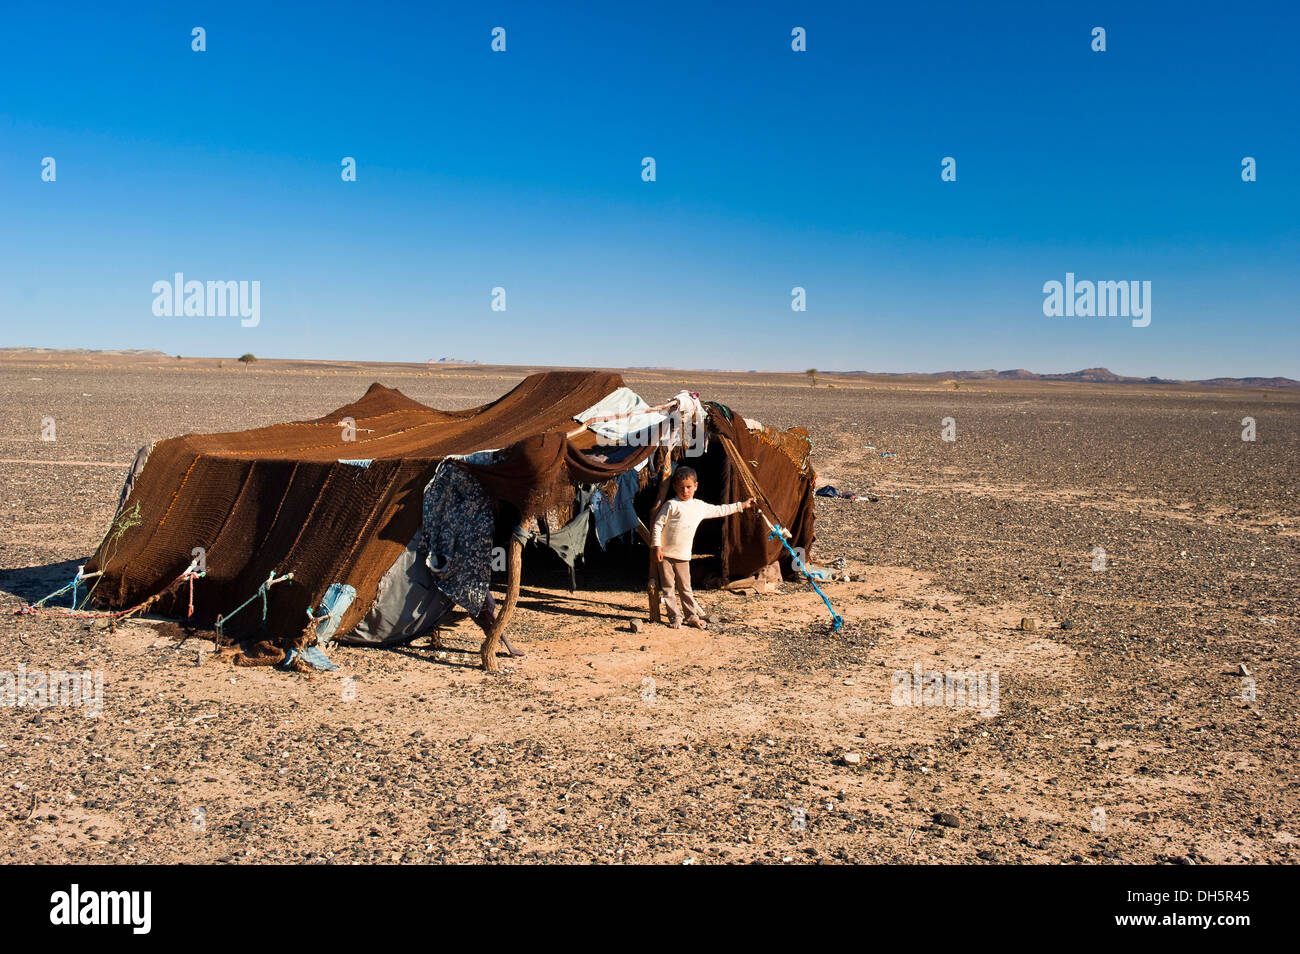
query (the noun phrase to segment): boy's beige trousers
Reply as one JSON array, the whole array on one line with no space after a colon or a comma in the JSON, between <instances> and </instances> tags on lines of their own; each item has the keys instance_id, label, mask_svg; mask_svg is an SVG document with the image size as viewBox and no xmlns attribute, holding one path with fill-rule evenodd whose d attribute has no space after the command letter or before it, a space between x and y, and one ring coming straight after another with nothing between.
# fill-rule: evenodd
<instances>
[{"instance_id":1,"label":"boy's beige trousers","mask_svg":"<svg viewBox=\"0 0 1300 954\"><path fill-rule=\"evenodd\" d=\"M703 617L703 612L694 597L691 585L689 560L678 560L664 557L660 564L660 573L664 599L668 610L668 625L676 625L683 621L682 611L685 610L685 621Z\"/></svg>"}]
</instances>

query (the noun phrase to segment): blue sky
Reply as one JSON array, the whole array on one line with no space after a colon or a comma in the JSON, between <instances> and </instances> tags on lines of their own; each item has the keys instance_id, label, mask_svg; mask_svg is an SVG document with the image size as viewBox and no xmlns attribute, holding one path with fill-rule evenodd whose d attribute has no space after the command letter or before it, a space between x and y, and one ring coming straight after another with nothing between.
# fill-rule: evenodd
<instances>
[{"instance_id":1,"label":"blue sky","mask_svg":"<svg viewBox=\"0 0 1300 954\"><path fill-rule=\"evenodd\" d=\"M706 368L925 370L1022 367L1049 372L1104 365L1119 373L1181 377L1300 374L1299 13L1291 3L842 4L250 4L25 4L6 11L0 51L0 345L157 349L179 354L420 360L448 355L491 362ZM1152 282L1152 324L1141 329L1122 318L1045 318L1043 282L1077 278ZM236 317L155 317L152 286L179 271L188 279L260 281L260 324L243 328ZM357 182L341 181L341 157L356 157ZM940 181L942 157L957 159L957 182ZM1257 159L1258 182L1241 181L1242 157ZM807 29L807 52L791 51L792 27ZM790 310L792 287L806 288L807 312ZM1093 26L1106 28L1106 53L1091 51ZM655 157L657 181L641 181L642 157ZM206 29L206 52L191 51L192 27ZM489 48L495 26L506 28L506 53ZM495 286L506 288L506 312L490 310ZM56 181L40 178L45 156L56 159Z\"/></svg>"}]
</instances>

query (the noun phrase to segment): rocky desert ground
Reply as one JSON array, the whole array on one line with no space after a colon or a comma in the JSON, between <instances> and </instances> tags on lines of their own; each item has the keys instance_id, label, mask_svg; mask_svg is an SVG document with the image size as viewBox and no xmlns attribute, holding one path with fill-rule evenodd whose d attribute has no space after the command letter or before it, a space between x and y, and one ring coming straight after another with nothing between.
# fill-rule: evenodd
<instances>
[{"instance_id":1,"label":"rocky desert ground","mask_svg":"<svg viewBox=\"0 0 1300 954\"><path fill-rule=\"evenodd\" d=\"M847 625L830 636L823 604L806 584L785 582L777 593L700 592L716 623L708 634L647 625L642 575L589 564L572 594L555 562L529 560L512 640L529 654L495 677L477 669L473 625L463 619L445 634L445 649L333 650L338 672L307 675L230 666L201 632L179 641L160 620L136 620L110 634L94 622L12 612L66 583L105 533L135 448L156 438L315 417L359 396L375 379L439 408L469 407L501 395L532 369L230 360L32 352L0 354L0 671L101 671L103 708L0 706L0 860L42 863L567 862L662 863L1265 864L1300 860L1296 631L1300 573L1300 394L1281 390L832 376L642 371L623 374L652 403L688 386L769 424L808 427L821 480L864 499L818 498L815 561L843 557L852 579L825 588ZM916 673L978 673L997 694L978 705L900 705L899 680ZM56 440L41 440L44 418L55 420Z\"/></svg>"}]
</instances>

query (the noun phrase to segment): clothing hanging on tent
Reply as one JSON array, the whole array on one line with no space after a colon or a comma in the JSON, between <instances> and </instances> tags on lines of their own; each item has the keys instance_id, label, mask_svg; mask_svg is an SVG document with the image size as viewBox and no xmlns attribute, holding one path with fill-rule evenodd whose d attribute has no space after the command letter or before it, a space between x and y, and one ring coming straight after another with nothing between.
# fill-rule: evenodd
<instances>
[{"instance_id":1,"label":"clothing hanging on tent","mask_svg":"<svg viewBox=\"0 0 1300 954\"><path fill-rule=\"evenodd\" d=\"M592 516L597 540L603 551L609 541L636 529L638 522L638 516L633 505L638 486L639 474L635 469L621 475L614 481L614 490L612 500L600 489L596 490L592 500Z\"/></svg>"},{"instance_id":2,"label":"clothing hanging on tent","mask_svg":"<svg viewBox=\"0 0 1300 954\"><path fill-rule=\"evenodd\" d=\"M493 521L490 504L477 480L456 463L445 461L439 467L424 493L422 546L426 553L425 561L437 587L472 616L477 616L482 610L490 582Z\"/></svg>"}]
</instances>

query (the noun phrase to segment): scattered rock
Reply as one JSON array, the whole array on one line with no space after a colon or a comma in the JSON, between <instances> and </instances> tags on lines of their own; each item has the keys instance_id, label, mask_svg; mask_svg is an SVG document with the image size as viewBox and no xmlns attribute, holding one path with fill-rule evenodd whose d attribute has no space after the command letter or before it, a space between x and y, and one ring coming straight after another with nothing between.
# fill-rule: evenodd
<instances>
[{"instance_id":1,"label":"scattered rock","mask_svg":"<svg viewBox=\"0 0 1300 954\"><path fill-rule=\"evenodd\" d=\"M636 644L624 635L655 635L635 574L611 616L570 617L526 599L511 630L535 656L506 684L477 675L472 622L454 624L431 672L403 654L340 650L379 718L321 735L312 726L338 724L336 676L308 682L270 671L228 671L207 630L182 647L144 624L123 623L120 638L102 639L91 621L6 616L12 661L48 669L105 670L105 718L91 721L65 708L16 709L0 742L0 818L15 834L0 852L8 862L160 863L195 852L224 863L536 863L829 860L1009 863L1210 861L1190 851L1188 831L1213 832L1214 861L1285 862L1296 855L1288 707L1237 704L1252 658L1269 667L1288 658L1285 634L1299 590L1260 543L1289 542L1236 531L1238 521L1258 530L1286 506L1297 446L1259 444L1272 457L1268 467L1222 466L1197 474L1206 447L1182 402L1154 393L1122 417L1087 412L1088 428L1058 444L1042 443L1047 404L966 406L988 439L946 447L943 458L912 465L884 507L825 506L817 547L847 553L865 569L837 575L866 583L825 590L847 621L838 639L828 637L822 605L805 581L784 584L790 599L713 593L729 638L696 659L690 646ZM22 468L5 469L12 497L50 530L4 527L5 567L47 565L59 530L85 542L101 538L114 471L88 471L104 488ZM117 422L113 404L96 400L97 453L109 457L140 433L261 423L269 408L232 382L238 420L181 393L156 407L147 398L177 389L133 375ZM890 672L921 659L927 668L1002 669L1002 717L889 709ZM750 388L764 419L812 424L826 468L848 444L832 424L860 400L784 406L789 388ZM671 743L636 705L639 681L648 676L680 690L676 728L689 728L694 749ZM934 435L912 425L914 394L880 416L880 440L911 455ZM1085 555L1098 542L1122 541L1126 557L1159 573L1089 572ZM1160 811L1106 822L1114 847L1091 826L1089 804L1075 801L1081 784L1097 802ZM609 666L598 685L579 673L608 644L657 658ZM23 420L72 403L38 389L18 390ZM1204 660L1237 655L1239 683L1204 684ZM1016 609L1048 613L1010 640L1004 623ZM519 822L497 834L480 819L502 803ZM302 806L298 787L359 795ZM1034 493L966 493L970 483L1033 487ZM6 600L25 585L22 572L0 569ZM292 406L319 409L311 374ZM36 849L14 817L45 826ZM249 809L237 797L248 790L276 793ZM1169 505L1186 500L1191 520L1170 520ZM491 737L468 738L475 725L494 726ZM1069 634L1068 658L1048 637Z\"/></svg>"},{"instance_id":2,"label":"scattered rock","mask_svg":"<svg viewBox=\"0 0 1300 954\"><path fill-rule=\"evenodd\" d=\"M934 821L940 825L951 828L957 828L961 827L961 822L959 817L952 813L940 812L934 815Z\"/></svg>"},{"instance_id":3,"label":"scattered rock","mask_svg":"<svg viewBox=\"0 0 1300 954\"><path fill-rule=\"evenodd\" d=\"M1023 631L1036 631L1038 628L1038 619L1026 617L1021 619L1019 626L1019 629Z\"/></svg>"}]
</instances>

